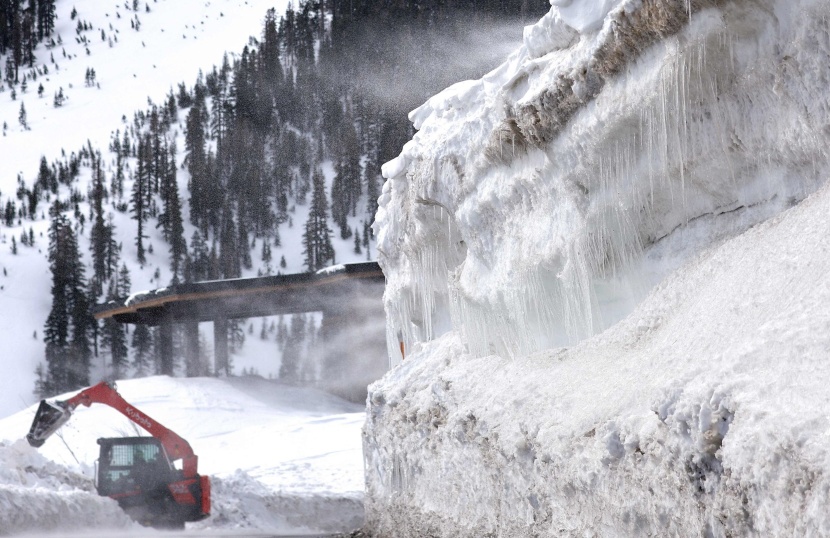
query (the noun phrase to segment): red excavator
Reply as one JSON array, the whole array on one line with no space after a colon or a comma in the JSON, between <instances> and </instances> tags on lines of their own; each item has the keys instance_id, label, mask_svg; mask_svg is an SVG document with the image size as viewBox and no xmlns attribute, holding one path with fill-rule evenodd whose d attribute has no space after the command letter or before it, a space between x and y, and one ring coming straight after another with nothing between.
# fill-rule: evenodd
<instances>
[{"instance_id":1,"label":"red excavator","mask_svg":"<svg viewBox=\"0 0 830 538\"><path fill-rule=\"evenodd\" d=\"M198 458L187 441L137 409L122 398L113 385L102 382L65 401L41 401L29 432L26 437L30 445L36 448L70 419L72 413L80 404L88 407L93 403L106 404L120 412L154 437L98 438L100 449L99 458L96 464L96 487L99 494L114 499L131 518L143 525L164 529L183 528L185 522L197 521L208 517L210 512L210 481L208 476L200 476L197 471ZM180 459L181 465L174 465Z\"/></svg>"}]
</instances>

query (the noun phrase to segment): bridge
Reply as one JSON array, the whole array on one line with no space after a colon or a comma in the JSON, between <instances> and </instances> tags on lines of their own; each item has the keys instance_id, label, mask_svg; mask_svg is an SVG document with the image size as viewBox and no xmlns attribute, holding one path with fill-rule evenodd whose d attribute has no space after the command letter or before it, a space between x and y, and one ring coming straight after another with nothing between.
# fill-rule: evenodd
<instances>
[{"instance_id":1,"label":"bridge","mask_svg":"<svg viewBox=\"0 0 830 538\"><path fill-rule=\"evenodd\" d=\"M198 322L213 322L214 336L214 366L216 371L229 374L228 349L228 320L232 319L312 312L323 312L322 337L333 341L351 325L364 322L370 318L378 318L379 332L384 332L382 297L386 279L377 262L366 262L333 266L314 273L305 273L178 284L165 288L133 294L129 297L97 305L92 312L97 320L112 319L121 323L141 324L159 327L160 341L161 374L173 375L173 325L182 324L185 329L185 363L198 362Z\"/></svg>"}]
</instances>

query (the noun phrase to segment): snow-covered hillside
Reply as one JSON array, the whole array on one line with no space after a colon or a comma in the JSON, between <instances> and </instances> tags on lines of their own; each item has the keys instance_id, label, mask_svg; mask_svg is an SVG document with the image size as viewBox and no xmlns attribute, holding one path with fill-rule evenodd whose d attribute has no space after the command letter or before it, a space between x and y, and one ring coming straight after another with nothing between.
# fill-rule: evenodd
<instances>
[{"instance_id":1,"label":"snow-covered hillside","mask_svg":"<svg viewBox=\"0 0 830 538\"><path fill-rule=\"evenodd\" d=\"M36 176L41 155L50 162L64 151L75 152L90 140L95 148L107 148L111 133L122 125L122 115L131 122L133 113L147 108L148 99L159 104L171 90L175 92L179 83L191 86L200 70L205 73L221 62L224 53L238 53L252 36L258 38L267 9L273 7L282 14L289 1L257 0L217 0L186 4L169 0L152 0L139 3L139 11L131 11L132 2L91 0L58 0L54 48L42 43L37 49L35 70L39 73L35 81L29 81L26 94L18 86L16 100L12 100L10 88L6 86L0 96L0 121L7 124L6 134L0 140L4 157L0 162L0 191L7 193L15 191L17 174L21 174L29 183ZM24 129L18 121L21 104L26 107L29 130ZM90 88L84 83L87 68L94 68L96 84ZM62 107L54 108L54 96L62 87L66 100ZM87 24L88 30L77 32L78 22ZM43 96L38 97L38 85L43 85ZM135 29L135 19L141 24Z\"/></svg>"},{"instance_id":2,"label":"snow-covered hillside","mask_svg":"<svg viewBox=\"0 0 830 538\"><path fill-rule=\"evenodd\" d=\"M821 535L830 532L827 515L830 424L827 417L830 347L830 199L827 150L830 11L824 2L619 0L607 2L558 2L538 24L525 30L525 45L486 77L449 88L409 115L419 132L384 169L386 181L376 224L380 261L387 276L388 350L404 362L372 387L365 443L368 531L382 536L737 535Z\"/></svg>"},{"instance_id":3,"label":"snow-covered hillside","mask_svg":"<svg viewBox=\"0 0 830 538\"><path fill-rule=\"evenodd\" d=\"M222 63L224 53L234 58L251 39L260 39L267 9L283 13L289 2L222 0L195 5L167 0L140 2L135 12L132 3L57 0L58 18L52 45L48 40L36 48L36 67L21 70L20 77L26 76L27 90L0 84L0 124L6 124L0 139L0 200L24 205L17 198L20 177L25 188L34 188L41 158L45 158L48 166L78 154L83 146L102 153L102 166L108 182L115 174L116 155L110 146L111 135L135 128L135 114L146 112L151 103L163 103L171 92L178 96L180 84L191 90L200 72L207 73ZM44 361L44 325L51 307L51 276L47 257L49 218L47 212L53 195L47 193L38 205L35 217L18 220L0 231L0 304L8 314L0 325L0 340L8 344L6 354L15 364L0 381L0 416L5 416L34 402L35 368ZM144 228L147 262L139 264L136 247L137 224L132 211L127 209L136 159L128 158L125 165L127 199L116 200L113 194L105 204L104 212L113 219L115 245L119 245L120 262L129 269L133 292L167 286L171 280L169 247L155 221ZM248 336L243 352L234 357L235 373L254 371L275 378L280 370L280 353L273 329L263 339L251 335L265 334L262 320L251 320L242 328ZM266 271L304 272L302 232L310 207L298 204L282 231L281 247L274 247L274 259ZM90 264L90 227L79 223L91 213L86 199L78 205L73 218L84 263ZM190 242L195 228L188 219L188 170L182 166L177 173L179 195L184 202L184 237ZM177 147L177 163L184 162L186 109L181 109L168 134ZM368 250L356 255L352 239L332 238L339 262L366 261ZM88 192L92 170L82 165L76 185L60 185L57 198L68 201L74 188L84 197ZM92 363L91 381L110 376L111 361L108 350L101 348ZM207 361L212 355L212 326L202 326L201 357ZM266 265L256 257L243 276L256 276ZM335 175L331 161L320 163L329 184ZM18 120L21 106L25 106L27 119L25 128ZM55 108L54 95L62 91L66 101ZM34 245L23 245L22 235L32 233ZM95 70L94 84L86 84L87 71ZM307 320L316 329L321 319L317 316ZM278 320L268 319L263 323L270 328ZM258 238L256 253L262 250L262 238Z\"/></svg>"},{"instance_id":4,"label":"snow-covered hillside","mask_svg":"<svg viewBox=\"0 0 830 538\"><path fill-rule=\"evenodd\" d=\"M36 80L29 80L26 94L17 85L15 101L7 85L0 93L0 124L8 125L0 139L0 193L5 201L18 189L18 173L30 187L37 176L41 156L50 162L79 151L86 143L105 151L105 162L111 133L125 128L135 112L147 109L148 99L159 104L180 82L191 88L200 70L204 73L222 62L223 53L235 54L253 37L259 37L267 8L274 7L281 13L289 2L254 0L217 0L195 4L162 0L141 3L138 12L132 12L131 3L90 0L58 0L54 48L42 43L36 50ZM43 328L50 306L50 276L47 257L48 203L42 201L39 208L45 217L0 230L0 303L6 313L0 326L0 341L7 343L6 357L12 357L15 365L0 380L0 416L6 416L34 402L35 366L44 359ZM152 228L148 242L158 247L143 268L134 262L135 223L128 214L112 210L118 242L124 246L123 260L130 266L133 290L153 289L168 284L167 251L159 230ZM267 348L253 344L250 355L264 357L275 363L275 345ZM19 235L31 228L36 239L33 247L21 246ZM266 376L269 370L255 361L241 360L238 369L255 367ZM92 88L85 85L85 72L94 68L97 82ZM21 103L26 107L28 130L17 122ZM80 238L85 261L89 259L88 230ZM62 87L66 100L61 108L54 108L54 96ZM187 174L179 174L180 193L185 193ZM17 240L18 254L11 255L12 238ZM287 238L288 248L298 248L299 236L293 243ZM91 29L76 33L78 22ZM99 369L105 358L101 356L94 365ZM37 96L40 84L44 89L42 98ZM155 279L155 269L160 268L161 278ZM298 263L289 270L302 270ZM65 187L59 195L68 198ZM136 31L135 19L141 23Z\"/></svg>"},{"instance_id":5,"label":"snow-covered hillside","mask_svg":"<svg viewBox=\"0 0 830 538\"><path fill-rule=\"evenodd\" d=\"M187 439L199 457L199 472L212 477L212 516L204 521L187 525L189 530L220 530L268 532L345 532L359 527L362 521L363 472L361 455L360 430L364 417L361 407L314 390L291 387L253 377L220 380L203 378L189 379L155 377L119 382L118 390L126 400ZM115 410L102 405L76 409L71 420L38 450L31 448L23 438L31 426L35 406L0 421L0 531L3 535L44 531L78 532L138 526L128 520L115 502L98 496L93 487L94 463L99 453L96 438L147 435Z\"/></svg>"}]
</instances>

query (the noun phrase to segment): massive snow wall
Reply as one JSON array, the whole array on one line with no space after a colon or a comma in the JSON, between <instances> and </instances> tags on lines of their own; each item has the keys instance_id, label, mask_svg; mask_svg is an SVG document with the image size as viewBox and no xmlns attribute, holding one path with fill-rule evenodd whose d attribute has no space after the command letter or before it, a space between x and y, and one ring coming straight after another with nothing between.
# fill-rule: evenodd
<instances>
[{"instance_id":1,"label":"massive snow wall","mask_svg":"<svg viewBox=\"0 0 830 538\"><path fill-rule=\"evenodd\" d=\"M383 170L387 178L376 222L379 258L386 274L387 339L393 364L406 360L371 388L364 447L367 466L367 531L378 535L517 536L658 532L726 534L828 530L829 522L818 507L828 499L827 454L815 440L830 438L827 420L817 410L828 401L818 387L830 380L825 364L830 355L827 272L828 264L828 193L820 190L828 174L830 50L829 6L817 1L624 0L604 2L560 2L536 25L525 30L525 45L485 78L452 86L409 115L419 132ZM803 371L813 371L817 385L780 385L778 378L802 380ZM787 216L771 225L755 226L783 212ZM800 439L797 432L811 416L815 420ZM794 409L781 404L788 396L800 401ZM771 296L782 300L782 309L771 308ZM778 254L791 252L783 270Z\"/></svg>"}]
</instances>

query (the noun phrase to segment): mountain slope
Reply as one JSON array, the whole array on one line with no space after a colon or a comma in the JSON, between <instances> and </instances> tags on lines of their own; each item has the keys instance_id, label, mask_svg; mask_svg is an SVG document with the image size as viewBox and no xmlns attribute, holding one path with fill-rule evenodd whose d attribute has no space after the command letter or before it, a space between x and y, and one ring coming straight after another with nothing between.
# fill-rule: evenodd
<instances>
[{"instance_id":1,"label":"mountain slope","mask_svg":"<svg viewBox=\"0 0 830 538\"><path fill-rule=\"evenodd\" d=\"M274 7L284 10L287 2L275 6L273 2L223 0L195 5L160 0L141 4L135 13L124 4L84 0L73 2L57 1L56 45L50 49L45 43L37 48L36 80L29 80L26 94L17 85L15 101L8 86L0 93L0 120L8 125L0 142L4 158L0 160L0 199L11 200L18 187L18 173L29 187L37 177L41 156L49 162L77 152L84 146L106 150L113 132L126 129L136 111L147 109L148 100L160 102L181 83L191 85L199 72L206 72L221 61L224 52L241 50L251 36L259 35L267 8ZM6 317L0 327L0 338L10 346L6 356L13 365L1 382L0 417L11 413L34 402L35 367L44 360L43 328L50 306L50 278L47 257L48 201L40 204L36 221L25 220L0 232L0 299L15 315ZM148 242L158 248L140 268L126 250L123 257L130 267L133 290L152 289L167 284L167 248L158 229L152 228ZM116 241L130 250L134 242L135 223L129 216L109 208L115 218ZM20 235L31 230L35 238L34 247L20 245ZM21 103L27 108L28 130L17 122ZM81 234L81 253L89 260L88 231ZM86 69L95 69L96 85L85 86ZM53 97L62 88L66 102L56 109ZM180 194L185 192L187 177L180 173ZM90 172L85 170L80 185L84 190ZM65 200L70 195L65 186L58 195ZM76 33L78 22L91 29ZM13 238L18 246L17 255L11 255ZM36 94L39 83L44 87L42 99ZM94 365L100 369L105 357L100 357ZM259 365L243 361L239 368ZM78 16L70 17L74 8ZM135 19L141 23L136 31Z\"/></svg>"}]
</instances>

